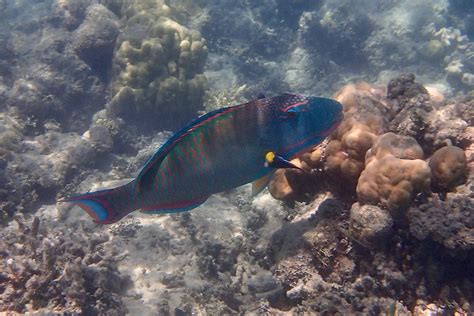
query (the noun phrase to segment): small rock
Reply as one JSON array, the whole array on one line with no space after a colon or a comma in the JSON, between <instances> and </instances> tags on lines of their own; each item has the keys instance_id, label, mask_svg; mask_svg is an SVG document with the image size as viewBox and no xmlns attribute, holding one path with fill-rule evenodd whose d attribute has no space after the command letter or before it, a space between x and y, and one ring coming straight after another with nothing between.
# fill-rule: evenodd
<instances>
[{"instance_id":1,"label":"small rock","mask_svg":"<svg viewBox=\"0 0 474 316\"><path fill-rule=\"evenodd\" d=\"M104 126L100 125L96 125L96 126L91 127L88 132L88 137L93 144L94 148L98 149L100 151L108 151L112 149L113 145L113 140L108 129Z\"/></svg>"},{"instance_id":2,"label":"small rock","mask_svg":"<svg viewBox=\"0 0 474 316\"><path fill-rule=\"evenodd\" d=\"M251 292L256 293L265 293L273 290L277 288L278 284L276 282L273 278L271 273L266 271L265 272L261 272L251 278L248 282L248 288Z\"/></svg>"},{"instance_id":3,"label":"small rock","mask_svg":"<svg viewBox=\"0 0 474 316\"><path fill-rule=\"evenodd\" d=\"M112 58L113 50L115 46L115 42L119 33L118 19L112 12L102 5L96 4L90 6L87 11L86 17L84 21L75 32L72 45L74 50L81 59L94 69L99 70L105 70L103 66L108 67Z\"/></svg>"},{"instance_id":4,"label":"small rock","mask_svg":"<svg viewBox=\"0 0 474 316\"><path fill-rule=\"evenodd\" d=\"M389 213L389 212L377 206L371 205L360 205L359 203L355 203L352 207L350 213L350 232L352 236L363 244L369 246L378 246L385 240L390 233L393 222L392 218Z\"/></svg>"}]
</instances>

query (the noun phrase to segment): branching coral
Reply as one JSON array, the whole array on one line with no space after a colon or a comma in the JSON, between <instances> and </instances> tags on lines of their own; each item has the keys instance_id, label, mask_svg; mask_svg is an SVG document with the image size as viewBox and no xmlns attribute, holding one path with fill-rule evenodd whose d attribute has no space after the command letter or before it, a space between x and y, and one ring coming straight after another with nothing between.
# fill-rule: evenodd
<instances>
[{"instance_id":1,"label":"branching coral","mask_svg":"<svg viewBox=\"0 0 474 316\"><path fill-rule=\"evenodd\" d=\"M161 1L132 1L123 5L122 11L125 25L124 33L118 43L114 61L116 74L112 89L113 97L107 107L110 116L119 116L127 120L135 118L167 128L173 127L187 118L193 117L201 105L207 83L206 78L202 73L207 54L207 49L205 41L198 31L189 30L170 18L170 8Z\"/></svg>"},{"instance_id":2,"label":"branching coral","mask_svg":"<svg viewBox=\"0 0 474 316\"><path fill-rule=\"evenodd\" d=\"M427 32L431 38L428 47L428 53L434 55L445 55L444 60L445 70L450 80L458 85L463 85L470 88L474 87L474 43L469 41L468 36L462 34L459 29L451 27L443 27L437 30L434 24L432 24L427 27Z\"/></svg>"}]
</instances>

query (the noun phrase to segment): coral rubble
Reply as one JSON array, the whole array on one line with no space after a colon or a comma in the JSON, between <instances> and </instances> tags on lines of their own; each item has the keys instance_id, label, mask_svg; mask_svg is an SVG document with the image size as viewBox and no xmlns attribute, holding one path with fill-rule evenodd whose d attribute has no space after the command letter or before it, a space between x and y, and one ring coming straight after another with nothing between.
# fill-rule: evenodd
<instances>
[{"instance_id":1,"label":"coral rubble","mask_svg":"<svg viewBox=\"0 0 474 316\"><path fill-rule=\"evenodd\" d=\"M84 232L71 234L71 228L66 231L51 230L50 224L45 226L36 216L30 225L19 218L15 219L18 224L2 230L0 243L2 262L0 273L2 281L0 285L0 311L5 311L22 313L35 311L61 313L75 313L92 315L107 314L125 314L127 310L120 296L127 284L127 279L118 272L115 260L106 250L107 237L103 234L89 233Z\"/></svg>"}]
</instances>

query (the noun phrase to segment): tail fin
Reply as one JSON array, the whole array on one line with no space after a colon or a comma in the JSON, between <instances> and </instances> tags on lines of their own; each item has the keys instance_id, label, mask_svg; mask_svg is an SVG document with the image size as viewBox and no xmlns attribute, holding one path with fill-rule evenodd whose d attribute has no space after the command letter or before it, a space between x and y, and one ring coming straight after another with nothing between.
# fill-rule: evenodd
<instances>
[{"instance_id":1,"label":"tail fin","mask_svg":"<svg viewBox=\"0 0 474 316\"><path fill-rule=\"evenodd\" d=\"M132 183L130 183L116 188L97 191L74 196L57 201L60 202L68 202L76 204L88 213L94 220L97 224L111 224L119 220L139 207L133 207L132 194Z\"/></svg>"}]
</instances>

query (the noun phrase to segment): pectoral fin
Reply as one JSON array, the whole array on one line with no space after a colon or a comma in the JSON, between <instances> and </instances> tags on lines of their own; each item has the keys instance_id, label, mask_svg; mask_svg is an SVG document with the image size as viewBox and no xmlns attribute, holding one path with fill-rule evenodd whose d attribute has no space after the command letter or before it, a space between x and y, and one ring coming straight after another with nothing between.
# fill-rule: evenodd
<instances>
[{"instance_id":1,"label":"pectoral fin","mask_svg":"<svg viewBox=\"0 0 474 316\"><path fill-rule=\"evenodd\" d=\"M267 186L272 177L274 173L275 172L270 172L270 173L252 182L252 197L257 195L259 193Z\"/></svg>"}]
</instances>

